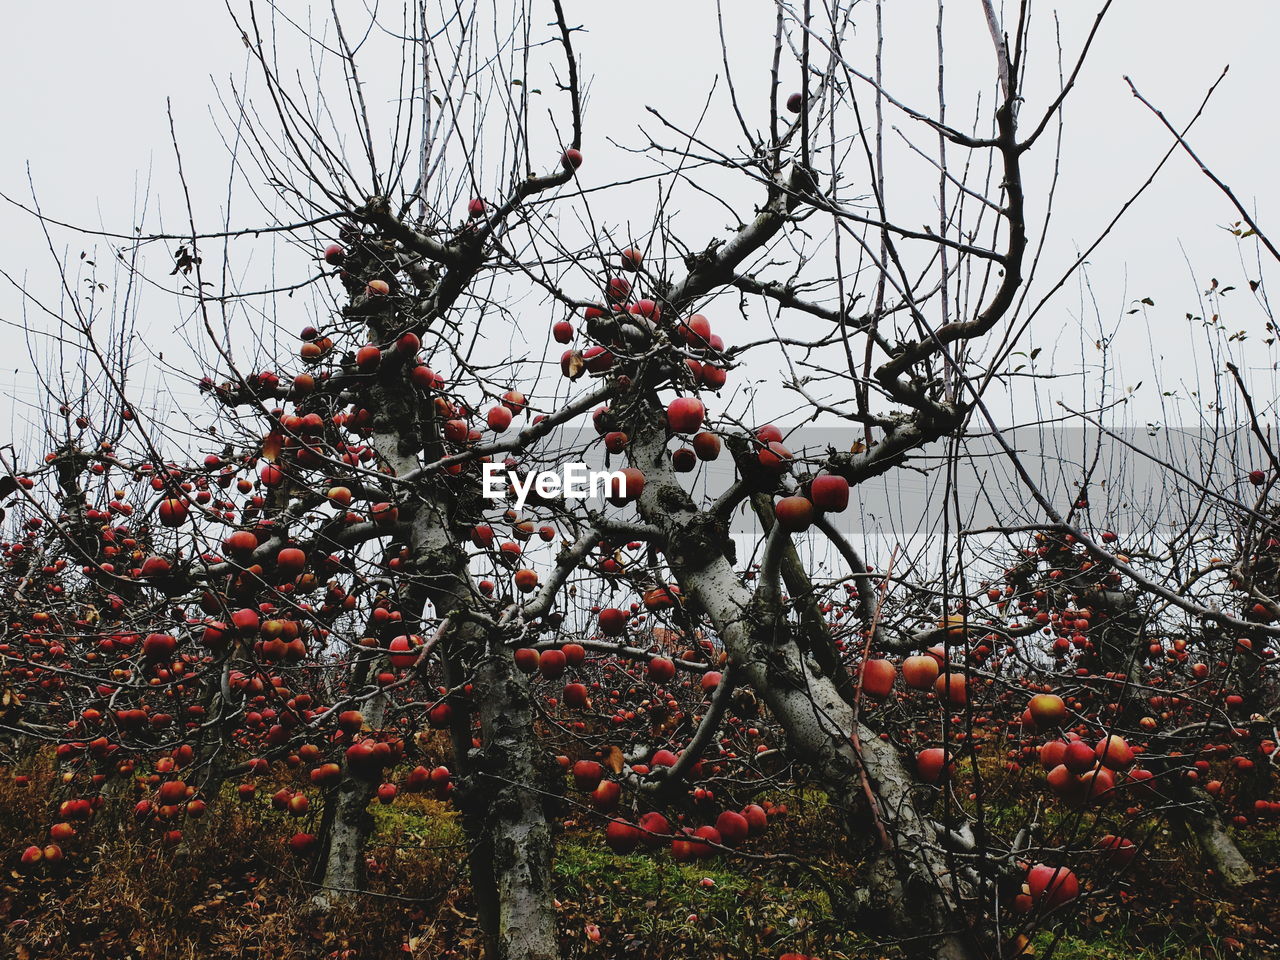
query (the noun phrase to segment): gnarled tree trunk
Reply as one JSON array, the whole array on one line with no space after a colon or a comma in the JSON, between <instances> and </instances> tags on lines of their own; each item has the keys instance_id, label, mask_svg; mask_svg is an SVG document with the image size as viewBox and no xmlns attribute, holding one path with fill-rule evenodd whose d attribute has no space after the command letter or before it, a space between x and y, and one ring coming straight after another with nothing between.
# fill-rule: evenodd
<instances>
[{"instance_id":1,"label":"gnarled tree trunk","mask_svg":"<svg viewBox=\"0 0 1280 960\"><path fill-rule=\"evenodd\" d=\"M468 679L473 683L472 703L454 705L452 733L455 757L464 780L456 794L470 850L470 872L488 955L497 960L557 960L559 949L553 901L552 842L544 801L551 785L539 767L531 697L527 679L515 669L511 650L467 612L473 601L466 555L457 543L458 507L431 496L417 506L412 526L411 551L438 617L451 620L441 640L447 683L454 687ZM472 708L479 710L480 747L472 746Z\"/></svg>"},{"instance_id":2,"label":"gnarled tree trunk","mask_svg":"<svg viewBox=\"0 0 1280 960\"><path fill-rule=\"evenodd\" d=\"M664 429L659 418L650 415L640 427L630 449L633 463L645 473L646 482L637 504L643 519L663 533L666 559L683 590L707 612L741 680L755 688L786 733L791 750L811 767L837 808L848 809L850 797L862 792L861 777L865 771L879 815L894 846L875 871L883 881L877 890L899 936L911 936L919 952L951 960L975 956L961 931L960 914L954 895L957 884L942 857L936 833L916 808L912 794L913 780L895 750L858 721L833 680L819 673L805 658L783 624L776 621L741 580L724 554L726 530L718 518L697 510L677 480L667 458Z\"/></svg>"},{"instance_id":3,"label":"gnarled tree trunk","mask_svg":"<svg viewBox=\"0 0 1280 960\"><path fill-rule=\"evenodd\" d=\"M340 782L327 797L323 821L326 841L323 876L318 890L312 898L312 904L316 909L327 910L351 901L352 896L364 888L365 846L372 832L373 819L367 808L377 788L372 781L358 777L347 771ZM376 729L382 725L386 702L384 697L379 693L362 710L367 724Z\"/></svg>"},{"instance_id":4,"label":"gnarled tree trunk","mask_svg":"<svg viewBox=\"0 0 1280 960\"><path fill-rule=\"evenodd\" d=\"M1238 889L1256 881L1256 874L1228 832L1217 809L1209 795L1203 789L1186 783L1178 791L1183 802L1178 808L1180 818L1193 837L1205 858L1217 874L1221 882L1229 888Z\"/></svg>"},{"instance_id":5,"label":"gnarled tree trunk","mask_svg":"<svg viewBox=\"0 0 1280 960\"><path fill-rule=\"evenodd\" d=\"M472 771L472 790L483 798L484 810L480 821L491 860L490 871L495 884L498 909L496 938L498 960L555 960L559 955L555 916L552 904L552 837L543 799L549 792L545 774L538 767L532 720L532 703L528 680L516 669L509 649L499 646L488 653L476 673L475 687L481 721L482 745Z\"/></svg>"}]
</instances>

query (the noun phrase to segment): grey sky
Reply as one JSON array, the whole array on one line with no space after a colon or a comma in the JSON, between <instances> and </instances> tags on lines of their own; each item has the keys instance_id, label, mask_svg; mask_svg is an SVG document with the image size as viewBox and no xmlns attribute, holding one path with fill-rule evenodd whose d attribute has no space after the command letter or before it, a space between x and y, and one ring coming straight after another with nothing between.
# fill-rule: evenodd
<instances>
[{"instance_id":1,"label":"grey sky","mask_svg":"<svg viewBox=\"0 0 1280 960\"><path fill-rule=\"evenodd\" d=\"M8 141L0 159L0 191L27 200L27 164L45 213L55 218L127 233L142 185L151 177L153 210L163 210L166 227L177 228L184 212L176 186L165 103L171 99L184 158L205 228L214 228L226 189L227 155L210 118L215 83L245 76L246 53L221 3L174 4L134 0L127 4L15 4L7 11L0 72L7 95L0 104ZM1062 172L1041 288L1069 261L1075 247L1089 242L1152 168L1169 143L1153 118L1130 96L1121 76L1127 74L1176 121L1184 121L1227 63L1232 70L1191 137L1202 155L1280 235L1280 185L1272 170L1280 149L1280 128L1269 120L1280 71L1273 44L1280 33L1280 7L1265 0L1237 0L1210 6L1190 0L1120 0L1110 15L1068 109ZM1206 373L1203 347L1182 317L1205 310L1195 296L1211 276L1240 287L1260 271L1240 264L1240 245L1219 226L1236 218L1226 202L1183 156L1176 156L1092 262L1089 277L1105 326L1112 327L1131 301L1151 296L1156 308L1125 320L1116 342L1121 387L1143 382L1133 419L1183 419L1195 410L1161 412L1152 374L1161 370L1167 390ZM584 175L602 176L633 162L606 142L640 143L635 124L653 125L645 104L691 123L721 68L713 4L707 0L652 0L643 4L570 3L569 16L589 26L577 44L591 87ZM916 0L888 0L886 86L902 99L933 107L935 5ZM979 89L988 97L993 55L977 3L947 0L950 117L967 117ZM1066 56L1074 56L1099 4L1034 2L1036 62L1025 110L1041 110L1056 83L1051 22L1060 16ZM746 94L764 89L772 32L772 3L742 0L726 5L736 82ZM43 239L30 218L7 205L0 210L0 267L54 302L58 285ZM1074 282L1036 322L1026 347L1041 347L1060 372L1080 366L1078 318L1095 323ZM23 404L39 400L19 331L0 328L0 390L19 401L15 413L0 407L0 424L16 418L14 432L22 436ZM1229 302L1228 324L1251 334L1245 358L1252 367L1269 368L1273 357L1261 349L1263 313L1240 291ZM146 300L139 326L154 347L178 350L173 307L158 296ZM736 144L740 139L722 96L705 135ZM865 1L858 16L857 56L869 57L874 5ZM8 284L0 288L0 319L21 323L25 307ZM1047 184L1051 141L1034 151L1031 190ZM241 200L231 218L237 226L262 221L255 207ZM910 179L890 183L890 197L909 204ZM722 229L721 217L707 220L695 245ZM77 253L85 243L60 230L55 239ZM305 16L307 2L282 4L292 16ZM1028 411L1022 406L1001 413L1018 420ZM608 210L613 221L626 221L628 210Z\"/></svg>"}]
</instances>

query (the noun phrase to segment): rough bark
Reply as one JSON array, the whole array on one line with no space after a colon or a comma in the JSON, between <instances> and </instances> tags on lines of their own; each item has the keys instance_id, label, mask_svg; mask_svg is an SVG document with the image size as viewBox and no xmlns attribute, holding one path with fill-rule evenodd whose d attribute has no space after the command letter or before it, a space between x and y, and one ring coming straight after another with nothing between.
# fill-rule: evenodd
<instances>
[{"instance_id":1,"label":"rough bark","mask_svg":"<svg viewBox=\"0 0 1280 960\"><path fill-rule=\"evenodd\" d=\"M329 910L351 901L352 896L363 889L366 843L372 831L373 819L367 808L376 790L376 783L347 774L326 798L325 822L327 842L325 848L324 871L319 890L312 896L312 906L320 910ZM372 728L381 727L386 699L379 694L363 708L366 723Z\"/></svg>"},{"instance_id":2,"label":"rough bark","mask_svg":"<svg viewBox=\"0 0 1280 960\"><path fill-rule=\"evenodd\" d=\"M1186 795L1184 804L1179 808L1183 822L1191 833L1204 856L1225 886L1235 890L1253 883L1258 879L1252 868L1231 837L1209 795L1200 788L1188 785L1185 790Z\"/></svg>"},{"instance_id":3,"label":"rough bark","mask_svg":"<svg viewBox=\"0 0 1280 960\"><path fill-rule=\"evenodd\" d=\"M225 660L218 666L218 678L207 685L201 701L207 716L217 718L199 748L205 772L199 789L207 801L216 801L227 776L231 751L231 726L238 713L232 700L223 691L229 691L229 663Z\"/></svg>"},{"instance_id":4,"label":"rough bark","mask_svg":"<svg viewBox=\"0 0 1280 960\"><path fill-rule=\"evenodd\" d=\"M373 827L373 820L367 809L376 789L374 783L355 777L348 771L337 787L326 795L320 834L325 840L323 857L319 872L319 889L312 899L313 908L324 911L350 901L353 894L363 889L365 856L364 849ZM366 684L374 666L381 658L378 654L362 649L352 665L348 683L349 691L360 691ZM379 692L362 709L365 721L372 730L382 727L387 704L386 698ZM406 598L411 605L416 598L419 609L423 601L421 594L406 590ZM366 624L365 635L374 635L376 628L371 620Z\"/></svg>"},{"instance_id":5,"label":"rough bark","mask_svg":"<svg viewBox=\"0 0 1280 960\"><path fill-rule=\"evenodd\" d=\"M453 741L456 761L464 778L457 796L470 849L469 864L479 920L486 939L486 953L496 960L556 960L559 950L553 901L551 836L543 799L528 681L515 669L511 651L467 613L473 602L465 553L459 547L449 518L457 519L457 507L429 494L417 507L412 527L412 547L418 572L439 617L452 620L442 643L447 683L454 687L465 678L465 664L477 664L471 677L480 723L480 748L472 748L470 703L454 705Z\"/></svg>"},{"instance_id":6,"label":"rough bark","mask_svg":"<svg viewBox=\"0 0 1280 960\"><path fill-rule=\"evenodd\" d=\"M479 517L480 501L420 466L443 455L435 405L412 389L395 363L383 363L368 403L374 415L370 442L392 474L413 484L413 494L400 499L401 516L408 524L409 579L420 592L404 612L416 622L429 600L439 621L449 621L435 649L449 690L473 682L477 696L451 700L450 734L455 764L455 795L468 845L468 864L486 956L495 960L549 960L558 956L552 887L550 835L536 786L535 736L527 690L499 636L491 637L477 610L468 558L458 539ZM368 323L371 342L386 343L412 323L391 304L354 301L348 309ZM345 782L336 801L335 822L350 816L350 825L336 841L340 851L349 839L352 852L364 844L356 811L369 797L354 787L348 796ZM450 303L452 294L437 286L431 291L437 305ZM480 748L472 742L477 699L481 726ZM444 282L462 283L472 275L462 268Z\"/></svg>"},{"instance_id":7,"label":"rough bark","mask_svg":"<svg viewBox=\"0 0 1280 960\"><path fill-rule=\"evenodd\" d=\"M312 897L312 906L321 910L329 910L350 901L363 887L365 858L364 849L373 825L368 807L376 785L347 775L331 794L332 814L329 819L327 851L324 874L320 889Z\"/></svg>"},{"instance_id":8,"label":"rough bark","mask_svg":"<svg viewBox=\"0 0 1280 960\"><path fill-rule=\"evenodd\" d=\"M793 543L788 542L784 545L780 569L782 578L798 616L799 630L797 638L804 652L813 657L824 676L832 680L843 699L852 704L854 700L854 691L849 672L842 665L839 652L826 625L806 570ZM771 496L756 493L750 496L751 506L767 535L775 523Z\"/></svg>"},{"instance_id":9,"label":"rough bark","mask_svg":"<svg viewBox=\"0 0 1280 960\"><path fill-rule=\"evenodd\" d=\"M477 672L476 689L480 704L482 747L472 790L483 793L487 813L483 821L499 906L497 942L499 960L555 960L559 955L555 913L552 908L552 841L536 757L536 742L532 735L532 703L527 679L515 667L510 652L502 646L490 652Z\"/></svg>"}]
</instances>

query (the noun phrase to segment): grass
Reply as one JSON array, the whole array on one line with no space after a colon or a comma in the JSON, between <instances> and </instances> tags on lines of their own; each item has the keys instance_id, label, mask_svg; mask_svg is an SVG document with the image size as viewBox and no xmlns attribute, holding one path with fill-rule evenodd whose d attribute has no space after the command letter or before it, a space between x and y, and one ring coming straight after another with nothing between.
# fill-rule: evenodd
<instances>
[{"instance_id":1,"label":"grass","mask_svg":"<svg viewBox=\"0 0 1280 960\"><path fill-rule=\"evenodd\" d=\"M105 811L86 837L67 844L65 868L24 875L11 869L26 844L44 841L57 800L67 796L50 765L28 764L33 784L18 788L10 771L0 771L0 955L65 960L233 960L269 956L276 960L360 960L396 956L411 960L465 960L480 955L466 872L466 844L456 810L426 795L401 794L392 805L371 804L375 828L369 847L368 892L347 912L321 920L308 912L307 863L286 852L280 843L295 830L317 829L321 803L300 821L271 809L269 777L247 804L234 799L234 784L198 824L184 823L182 844L165 845L162 825L137 824L127 812L116 821ZM861 865L840 852L833 811L820 794L802 790L784 798L792 811L743 848L743 856L678 864L664 851L618 856L606 848L599 823L568 823L557 827L554 877L565 959L616 960L670 956L730 960L773 960L790 950L830 960L895 957L853 924L841 904L842 892L859 886ZM1121 887L1097 896L1097 874L1081 866L1086 907L1033 937L1030 955L1059 960L1225 960L1266 955L1279 927L1270 873L1250 895L1227 900L1206 879L1189 847L1160 831L1153 847ZM1265 872L1280 859L1280 826L1260 825L1237 833L1244 852ZM1002 833L1023 822L1033 783L990 806L988 821ZM1063 813L1047 806L1041 822L1052 826ZM126 790L119 803L126 812L133 805Z\"/></svg>"},{"instance_id":2,"label":"grass","mask_svg":"<svg viewBox=\"0 0 1280 960\"><path fill-rule=\"evenodd\" d=\"M372 803L369 808L375 820L375 842L401 847L436 847L463 844L464 836L457 811L446 804L425 795L401 794L393 804Z\"/></svg>"},{"instance_id":3,"label":"grass","mask_svg":"<svg viewBox=\"0 0 1280 960\"><path fill-rule=\"evenodd\" d=\"M1033 939L1034 956L1040 958L1048 957L1052 946L1052 960L1191 960L1225 960L1229 957L1234 958L1239 954L1222 953L1211 944L1191 944L1172 935L1159 946L1142 946L1133 944L1132 930L1123 925L1110 932L1098 931L1088 938L1070 934L1058 936L1049 931L1042 932Z\"/></svg>"},{"instance_id":4,"label":"grass","mask_svg":"<svg viewBox=\"0 0 1280 960\"><path fill-rule=\"evenodd\" d=\"M555 871L562 902L585 923L596 922L615 946L639 942L671 943L684 952L680 955L751 958L769 955L769 950L818 950L818 945L837 946L827 934L832 911L828 894L815 886L812 877L796 879L790 866L779 861L746 863L717 860L679 865L664 854L615 855L601 844L598 836L579 835L564 837L558 847Z\"/></svg>"},{"instance_id":5,"label":"grass","mask_svg":"<svg viewBox=\"0 0 1280 960\"><path fill-rule=\"evenodd\" d=\"M1247 830L1231 830L1233 837L1244 855L1254 864L1280 864L1280 825L1266 825L1258 824Z\"/></svg>"}]
</instances>

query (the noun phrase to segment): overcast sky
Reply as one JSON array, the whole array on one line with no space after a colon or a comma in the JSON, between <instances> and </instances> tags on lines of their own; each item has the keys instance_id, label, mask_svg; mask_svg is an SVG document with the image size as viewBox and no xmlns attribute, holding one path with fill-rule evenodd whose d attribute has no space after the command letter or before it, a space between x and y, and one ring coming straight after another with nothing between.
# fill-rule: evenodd
<instances>
[{"instance_id":1,"label":"overcast sky","mask_svg":"<svg viewBox=\"0 0 1280 960\"><path fill-rule=\"evenodd\" d=\"M9 5L0 50L0 125L7 137L0 159L0 190L27 203L32 182L47 216L126 234L149 180L150 227L177 227L184 213L175 182L166 101L171 102L188 174L200 209L217 214L226 192L227 153L215 130L216 90L245 75L247 54L221 3L130 2L121 4L43 3ZM1126 74L1177 123L1185 121L1227 64L1232 68L1191 137L1202 156L1280 237L1280 180L1275 174L1280 128L1273 120L1275 91L1280 87L1280 5L1268 0L1117 0L1069 104L1059 190L1046 263L1061 265L1092 239L1148 174L1169 143L1155 119L1131 97L1122 78ZM1162 370L1164 391L1205 374L1203 347L1183 317L1205 310L1197 295L1212 277L1241 288L1260 271L1240 263L1241 246L1220 227L1236 217L1226 201L1184 156L1176 156L1090 264L1092 295L1108 329L1140 298L1151 297L1156 307L1126 318L1116 340L1121 385L1145 382L1136 399L1135 421L1184 416L1164 411L1152 377ZM711 0L648 0L640 4L567 1L568 16L589 28L576 42L591 88L583 176L602 176L630 161L607 142L636 143L646 104L692 120L722 69ZM887 0L886 85L906 99L927 103L933 86L933 4L917 0ZM952 116L963 116L972 94L989 82L993 55L976 0L947 0L948 68L956 79ZM34 312L8 284L0 286L0 391L13 398L0 417L21 438L26 405L40 401L19 325ZM52 303L57 300L57 279L42 237L31 217L6 204L0 208L0 267ZM764 89L772 37L772 3L732 0L727 24L737 81L745 89ZM1041 110L1055 80L1053 18L1060 17L1066 56L1074 56L1099 3L1035 1L1036 53L1043 64L1027 95ZM1081 293L1074 282L1032 328L1027 347L1043 347L1064 370L1080 363ZM1228 324L1250 333L1250 364L1268 368L1273 356L1260 345L1265 317L1244 292L1231 295ZM153 347L179 349L172 304L158 297L145 301L138 327ZM738 140L730 111L722 104L705 136ZM875 5L864 1L857 14L858 42L867 51ZM1052 144L1047 140L1030 175L1034 187L1046 184ZM393 92L397 64L388 64L386 76L366 75L373 97L381 80ZM55 242L75 255L88 242L56 230ZM242 203L232 221L249 226L256 210ZM305 17L307 2L282 4L293 17ZM297 42L298 67L306 69L305 49ZM357 20L359 4L340 3ZM722 226L708 223L706 240ZM605 211L623 222L627 211Z\"/></svg>"}]
</instances>

